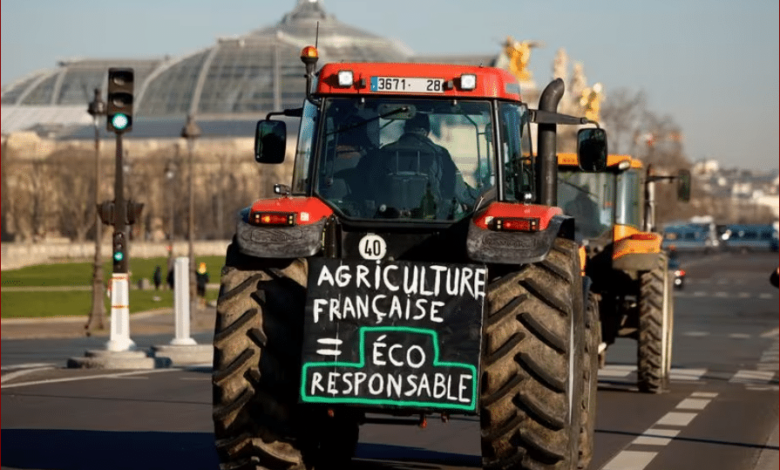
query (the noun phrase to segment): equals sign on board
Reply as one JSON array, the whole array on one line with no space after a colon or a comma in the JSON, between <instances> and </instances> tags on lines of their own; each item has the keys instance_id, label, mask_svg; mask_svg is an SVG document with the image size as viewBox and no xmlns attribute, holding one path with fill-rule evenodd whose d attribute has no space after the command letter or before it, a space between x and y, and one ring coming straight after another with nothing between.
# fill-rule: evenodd
<instances>
[{"instance_id":1,"label":"equals sign on board","mask_svg":"<svg viewBox=\"0 0 780 470\"><path fill-rule=\"evenodd\" d=\"M343 342L343 341L339 339L329 338L321 338L317 340L317 343L325 346L329 346L333 349L318 349L316 352L321 355L328 356L337 356L341 354L341 350L337 349Z\"/></svg>"}]
</instances>

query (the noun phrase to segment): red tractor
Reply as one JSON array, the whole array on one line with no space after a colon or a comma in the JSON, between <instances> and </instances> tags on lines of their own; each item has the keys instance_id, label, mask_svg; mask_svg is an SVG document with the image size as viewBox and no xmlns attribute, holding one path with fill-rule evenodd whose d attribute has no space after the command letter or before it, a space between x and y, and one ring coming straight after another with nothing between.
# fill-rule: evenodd
<instances>
[{"instance_id":1,"label":"red tractor","mask_svg":"<svg viewBox=\"0 0 780 470\"><path fill-rule=\"evenodd\" d=\"M255 156L259 163L282 164L287 148L286 122L269 118L274 114L301 118L291 186L275 184L276 198L259 200L241 212L222 274L214 337L213 414L217 449L223 469L344 469L355 452L360 424L375 422L423 425L429 415L480 415L484 467L574 469L590 460L595 404L595 350L589 348L578 247L574 239L574 220L557 207L556 129L558 124L583 125L588 120L556 113L564 82L556 79L543 92L538 110L523 104L517 80L508 72L497 68L447 65L382 63L336 63L324 65L315 76L317 50L309 45L301 51L308 83L302 108L273 113L257 124ZM606 165L606 134L599 128L582 128L578 135L578 154L584 168L594 171ZM531 125L537 125L537 156L533 151Z\"/></svg>"}]
</instances>

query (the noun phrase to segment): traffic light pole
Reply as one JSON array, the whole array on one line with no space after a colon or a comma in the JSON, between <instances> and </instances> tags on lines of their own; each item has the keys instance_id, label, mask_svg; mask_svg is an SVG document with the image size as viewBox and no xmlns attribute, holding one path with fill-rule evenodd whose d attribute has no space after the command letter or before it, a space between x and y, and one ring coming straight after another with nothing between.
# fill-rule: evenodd
<instances>
[{"instance_id":1,"label":"traffic light pole","mask_svg":"<svg viewBox=\"0 0 780 470\"><path fill-rule=\"evenodd\" d=\"M130 339L129 330L129 280L127 256L127 205L124 198L123 163L123 147L122 132L116 132L116 151L114 217L113 252L113 271L111 283L111 325L110 338L106 348L110 351L126 351L135 348L135 343Z\"/></svg>"}]
</instances>

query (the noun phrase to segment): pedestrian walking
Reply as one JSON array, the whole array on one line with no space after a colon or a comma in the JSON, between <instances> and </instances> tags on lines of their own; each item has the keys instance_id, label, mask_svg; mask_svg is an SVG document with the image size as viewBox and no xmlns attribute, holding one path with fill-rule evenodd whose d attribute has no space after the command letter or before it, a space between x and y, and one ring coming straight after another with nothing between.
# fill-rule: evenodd
<instances>
[{"instance_id":1,"label":"pedestrian walking","mask_svg":"<svg viewBox=\"0 0 780 470\"><path fill-rule=\"evenodd\" d=\"M159 290L162 283L162 272L161 268L158 264L155 268L153 275L153 280L155 287L156 290Z\"/></svg>"},{"instance_id":2,"label":"pedestrian walking","mask_svg":"<svg viewBox=\"0 0 780 470\"><path fill-rule=\"evenodd\" d=\"M198 267L196 275L196 279L197 295L199 299L201 306L205 306L206 287L208 283L209 279L206 263L201 262Z\"/></svg>"}]
</instances>

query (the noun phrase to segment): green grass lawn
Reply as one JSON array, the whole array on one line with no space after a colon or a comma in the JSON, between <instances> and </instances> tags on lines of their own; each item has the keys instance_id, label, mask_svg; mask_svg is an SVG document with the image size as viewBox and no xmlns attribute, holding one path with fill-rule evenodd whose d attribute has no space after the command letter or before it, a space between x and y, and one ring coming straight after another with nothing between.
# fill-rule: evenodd
<instances>
[{"instance_id":1,"label":"green grass lawn","mask_svg":"<svg viewBox=\"0 0 780 470\"><path fill-rule=\"evenodd\" d=\"M33 287L56 286L91 286L93 273L93 262L81 262L79 263L63 263L31 266L14 270L7 270L2 272L0 283L2 287ZM163 271L163 282L165 282L167 263L167 257L144 259L129 259L129 270L131 274L131 285L136 286L140 278L146 278L151 282L155 267L159 265ZM201 262L205 262L209 273L211 283L219 283L220 272L224 262L224 256L205 256L196 258L196 266ZM104 283L111 278L113 264L109 261L103 264Z\"/></svg>"},{"instance_id":2,"label":"green grass lawn","mask_svg":"<svg viewBox=\"0 0 780 470\"><path fill-rule=\"evenodd\" d=\"M92 304L92 280L93 264L83 263L66 263L32 266L14 270L3 271L0 290L0 318L22 318L89 315ZM130 313L160 308L173 308L173 292L165 290L140 290L136 288L139 280L146 277L151 282L155 266L159 265L163 270L163 283L167 264L167 258L162 257L149 259L130 259L131 278L130 305ZM206 262L210 277L210 283L219 283L224 257L211 256L207 257L196 257L196 263ZM70 287L87 286L89 290L25 291L7 291L4 287L62 287ZM110 279L112 272L112 263L103 264L105 282ZM215 289L207 289L206 295L207 301L215 300L219 291ZM106 312L110 312L110 299L103 294Z\"/></svg>"}]
</instances>

